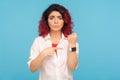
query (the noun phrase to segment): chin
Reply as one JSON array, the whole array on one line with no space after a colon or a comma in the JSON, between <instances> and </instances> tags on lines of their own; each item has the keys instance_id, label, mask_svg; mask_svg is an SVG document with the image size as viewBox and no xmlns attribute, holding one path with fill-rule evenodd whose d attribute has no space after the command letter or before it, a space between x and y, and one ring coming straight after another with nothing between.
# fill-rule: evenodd
<instances>
[{"instance_id":1,"label":"chin","mask_svg":"<svg viewBox=\"0 0 120 80\"><path fill-rule=\"evenodd\" d=\"M55 28L51 30L55 31L61 31L61 29L57 28Z\"/></svg>"},{"instance_id":2,"label":"chin","mask_svg":"<svg viewBox=\"0 0 120 80\"><path fill-rule=\"evenodd\" d=\"M60 31L62 30L59 29L55 29L51 31L57 31L55 32Z\"/></svg>"}]
</instances>

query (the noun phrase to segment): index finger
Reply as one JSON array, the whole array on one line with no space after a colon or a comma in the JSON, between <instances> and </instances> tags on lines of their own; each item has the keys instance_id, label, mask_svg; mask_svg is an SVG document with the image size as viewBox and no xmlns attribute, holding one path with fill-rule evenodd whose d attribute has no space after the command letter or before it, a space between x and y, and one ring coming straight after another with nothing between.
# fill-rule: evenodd
<instances>
[{"instance_id":1,"label":"index finger","mask_svg":"<svg viewBox=\"0 0 120 80\"><path fill-rule=\"evenodd\" d=\"M62 50L64 48L58 47L53 47L54 50Z\"/></svg>"}]
</instances>

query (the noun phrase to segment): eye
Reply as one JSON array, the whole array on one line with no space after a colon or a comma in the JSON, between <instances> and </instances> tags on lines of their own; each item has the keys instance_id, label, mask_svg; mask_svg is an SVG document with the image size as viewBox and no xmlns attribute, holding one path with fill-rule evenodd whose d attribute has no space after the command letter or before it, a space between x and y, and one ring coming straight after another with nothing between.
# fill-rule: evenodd
<instances>
[{"instance_id":1,"label":"eye","mask_svg":"<svg viewBox=\"0 0 120 80\"><path fill-rule=\"evenodd\" d=\"M59 20L63 20L62 16L58 16L58 18Z\"/></svg>"},{"instance_id":2,"label":"eye","mask_svg":"<svg viewBox=\"0 0 120 80\"><path fill-rule=\"evenodd\" d=\"M52 20L54 19L54 16L50 16L49 19Z\"/></svg>"},{"instance_id":3,"label":"eye","mask_svg":"<svg viewBox=\"0 0 120 80\"><path fill-rule=\"evenodd\" d=\"M53 17L48 18L51 20L53 20Z\"/></svg>"}]
</instances>

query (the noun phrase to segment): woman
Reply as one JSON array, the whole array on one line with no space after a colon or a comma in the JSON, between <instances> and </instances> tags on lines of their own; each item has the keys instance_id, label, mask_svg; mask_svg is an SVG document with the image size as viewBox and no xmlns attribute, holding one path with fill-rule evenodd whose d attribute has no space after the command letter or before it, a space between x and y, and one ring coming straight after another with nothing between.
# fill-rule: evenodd
<instances>
[{"instance_id":1,"label":"woman","mask_svg":"<svg viewBox=\"0 0 120 80\"><path fill-rule=\"evenodd\" d=\"M71 17L68 11L64 6L57 4L52 4L45 10L40 21L39 28L39 37L38 37L35 39L31 48L31 52L28 63L31 71L34 72L40 69L40 71L39 80L73 80L72 73L72 72L76 67L78 63L78 47L77 38L78 38L76 33L72 33L72 22Z\"/></svg>"}]
</instances>

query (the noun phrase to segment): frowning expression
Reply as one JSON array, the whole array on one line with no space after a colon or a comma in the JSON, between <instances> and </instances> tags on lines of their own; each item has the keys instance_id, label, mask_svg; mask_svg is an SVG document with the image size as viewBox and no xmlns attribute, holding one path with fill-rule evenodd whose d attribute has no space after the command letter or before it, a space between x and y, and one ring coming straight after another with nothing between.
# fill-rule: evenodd
<instances>
[{"instance_id":1,"label":"frowning expression","mask_svg":"<svg viewBox=\"0 0 120 80\"><path fill-rule=\"evenodd\" d=\"M62 15L57 11L53 11L49 14L48 19L48 24L50 28L50 31L61 31L61 30L64 25L64 21Z\"/></svg>"}]
</instances>

